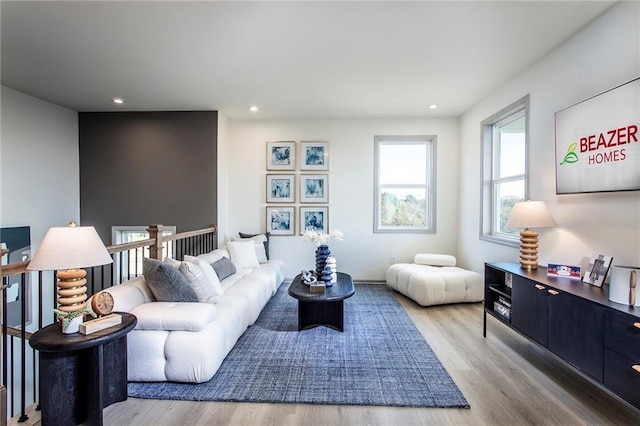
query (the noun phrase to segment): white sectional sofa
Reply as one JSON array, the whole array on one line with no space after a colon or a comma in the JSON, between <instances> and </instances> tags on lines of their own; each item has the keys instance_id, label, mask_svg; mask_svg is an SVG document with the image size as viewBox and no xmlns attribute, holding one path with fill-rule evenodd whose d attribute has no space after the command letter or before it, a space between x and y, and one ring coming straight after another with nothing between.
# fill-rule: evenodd
<instances>
[{"instance_id":1,"label":"white sectional sofa","mask_svg":"<svg viewBox=\"0 0 640 426\"><path fill-rule=\"evenodd\" d=\"M254 323L262 310L284 279L284 267L282 262L266 259L259 238L246 242L230 242L228 246L194 258L186 255L183 263L168 259L163 262L145 259L145 275L137 277L107 290L114 298L114 311L123 311L133 313L138 319L136 328L128 334L128 380L133 381L168 381L202 383L212 378L229 352L246 329ZM174 281L184 287L184 281L175 272L185 276L193 292L186 290L187 296L164 295L158 289L155 275L147 270L152 268L170 279L169 293L175 290ZM250 255L247 245L255 248L255 258ZM216 272L214 268L216 264L225 264ZM177 301L185 296L190 301ZM226 277L217 275L224 275L229 272L234 272Z\"/></svg>"}]
</instances>

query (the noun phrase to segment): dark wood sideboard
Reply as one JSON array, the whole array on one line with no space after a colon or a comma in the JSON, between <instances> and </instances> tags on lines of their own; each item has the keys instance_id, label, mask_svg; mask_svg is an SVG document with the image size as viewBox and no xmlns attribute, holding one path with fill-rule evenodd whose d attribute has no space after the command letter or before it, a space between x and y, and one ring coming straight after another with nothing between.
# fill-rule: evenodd
<instances>
[{"instance_id":1,"label":"dark wood sideboard","mask_svg":"<svg viewBox=\"0 0 640 426\"><path fill-rule=\"evenodd\" d=\"M486 337L487 315L491 315L512 329L548 350L589 378L620 397L640 410L640 309L612 302L608 298L608 284L600 288L567 278L547 276L547 270L544 266L534 270L523 270L518 263L485 263L484 336ZM511 286L506 286L511 279Z\"/></svg>"}]
</instances>

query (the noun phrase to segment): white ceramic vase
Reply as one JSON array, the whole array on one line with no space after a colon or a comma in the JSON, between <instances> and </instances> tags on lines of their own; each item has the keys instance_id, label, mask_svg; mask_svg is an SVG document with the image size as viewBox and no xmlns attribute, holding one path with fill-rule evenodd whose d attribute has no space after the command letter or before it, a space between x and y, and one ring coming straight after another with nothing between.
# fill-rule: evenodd
<instances>
[{"instance_id":1,"label":"white ceramic vase","mask_svg":"<svg viewBox=\"0 0 640 426\"><path fill-rule=\"evenodd\" d=\"M63 318L62 323L62 332L65 334L71 334L79 332L79 326L83 321L83 316L81 315L69 320L67 318Z\"/></svg>"}]
</instances>

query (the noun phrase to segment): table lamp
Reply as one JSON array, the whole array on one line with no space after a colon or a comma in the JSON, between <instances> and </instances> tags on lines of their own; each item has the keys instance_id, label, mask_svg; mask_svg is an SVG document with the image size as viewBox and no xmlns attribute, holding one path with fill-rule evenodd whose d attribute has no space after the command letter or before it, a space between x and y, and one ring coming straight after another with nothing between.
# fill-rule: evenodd
<instances>
[{"instance_id":1,"label":"table lamp","mask_svg":"<svg viewBox=\"0 0 640 426\"><path fill-rule=\"evenodd\" d=\"M522 268L527 269L537 269L538 249L538 233L531 230L530 228L544 228L558 226L553 218L544 202L527 200L527 201L515 203L508 220L506 226L510 228L525 228L520 234L520 263Z\"/></svg>"},{"instance_id":2,"label":"table lamp","mask_svg":"<svg viewBox=\"0 0 640 426\"><path fill-rule=\"evenodd\" d=\"M52 270L57 270L57 301L59 310L65 312L73 312L86 308L87 304L86 270L80 268L98 266L114 262L93 226L78 226L72 221L68 227L53 227L48 230L37 251L28 265L27 270L45 271Z\"/></svg>"}]
</instances>

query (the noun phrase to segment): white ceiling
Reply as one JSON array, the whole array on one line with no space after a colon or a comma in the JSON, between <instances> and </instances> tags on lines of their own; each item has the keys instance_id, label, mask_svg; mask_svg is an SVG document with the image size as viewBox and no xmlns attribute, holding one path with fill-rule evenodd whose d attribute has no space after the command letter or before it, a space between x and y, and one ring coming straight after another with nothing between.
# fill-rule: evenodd
<instances>
[{"instance_id":1,"label":"white ceiling","mask_svg":"<svg viewBox=\"0 0 640 426\"><path fill-rule=\"evenodd\" d=\"M558 1L294 2L254 2L174 1L170 2L74 1L14 2L1 1L1 84L77 111L152 110L217 110L229 118L455 117L563 42L614 3L610 1ZM117 95L127 102L119 107L110 101ZM258 113L247 112L249 104L261 107ZM427 108L432 102L440 106L435 112Z\"/></svg>"}]
</instances>

